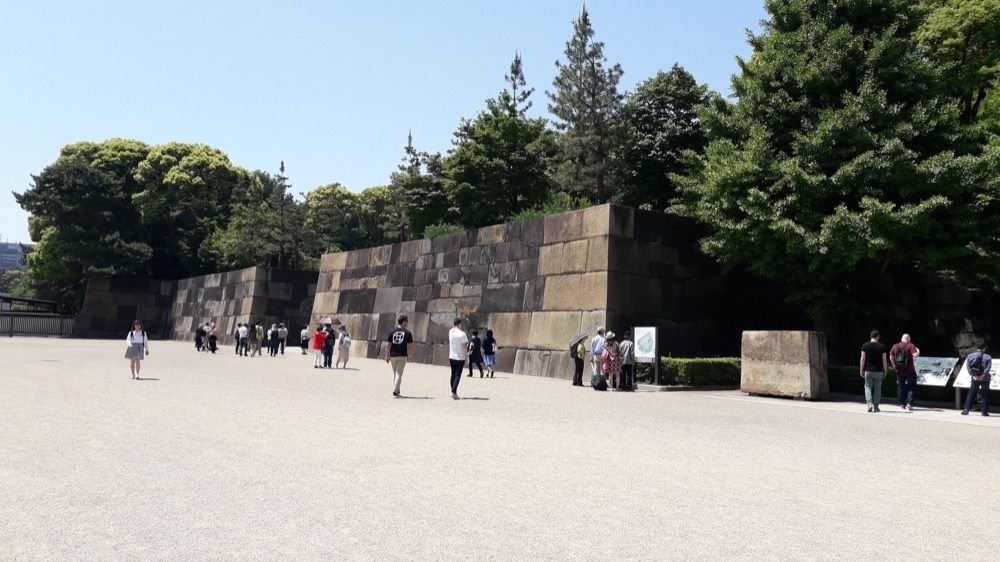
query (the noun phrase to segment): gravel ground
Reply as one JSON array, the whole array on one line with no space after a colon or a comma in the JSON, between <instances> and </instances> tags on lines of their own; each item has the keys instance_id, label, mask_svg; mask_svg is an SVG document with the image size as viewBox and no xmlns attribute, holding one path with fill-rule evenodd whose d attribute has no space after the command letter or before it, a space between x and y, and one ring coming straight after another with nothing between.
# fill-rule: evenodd
<instances>
[{"instance_id":1,"label":"gravel ground","mask_svg":"<svg viewBox=\"0 0 1000 562\"><path fill-rule=\"evenodd\" d=\"M313 370L311 356L240 359L228 347L217 356L195 353L191 343L154 342L140 382L130 380L122 342L0 338L0 560L162 559L167 560L463 559L486 560L534 559L996 560L1000 547L994 516L1000 504L1000 418L962 417L953 411L863 413L856 404L816 404L745 397L738 393L597 393L562 381L499 374L495 379L463 378L460 402L449 399L447 368L409 364L402 388L406 399L391 398L391 371L383 362L355 359L348 370ZM970 541L969 530L986 517L994 520Z\"/></svg>"}]
</instances>

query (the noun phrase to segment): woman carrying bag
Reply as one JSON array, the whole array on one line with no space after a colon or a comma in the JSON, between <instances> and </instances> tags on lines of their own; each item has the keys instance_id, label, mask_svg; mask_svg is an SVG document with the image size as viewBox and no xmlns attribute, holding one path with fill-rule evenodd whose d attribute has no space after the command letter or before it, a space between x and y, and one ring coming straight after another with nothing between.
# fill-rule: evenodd
<instances>
[{"instance_id":1,"label":"woman carrying bag","mask_svg":"<svg viewBox=\"0 0 1000 562\"><path fill-rule=\"evenodd\" d=\"M148 338L139 320L133 322L132 329L128 334L126 340L128 346L125 354L125 358L130 360L130 369L133 381L138 379L141 367L141 362L145 357L149 355Z\"/></svg>"}]
</instances>

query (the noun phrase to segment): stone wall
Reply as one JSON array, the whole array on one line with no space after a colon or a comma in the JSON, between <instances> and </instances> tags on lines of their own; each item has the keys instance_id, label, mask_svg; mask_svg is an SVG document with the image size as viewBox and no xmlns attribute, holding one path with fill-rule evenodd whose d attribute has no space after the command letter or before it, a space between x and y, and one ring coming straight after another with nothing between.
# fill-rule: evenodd
<instances>
[{"instance_id":1,"label":"stone wall","mask_svg":"<svg viewBox=\"0 0 1000 562\"><path fill-rule=\"evenodd\" d=\"M207 275L175 281L95 278L89 281L83 307L77 317L74 332L75 337L124 337L132 321L139 318L151 337L193 341L195 328L198 323L216 321L219 327L220 344L232 343L236 324L241 322L260 321L266 324L284 322L295 336L309 320L316 288L316 272L269 269L260 267Z\"/></svg>"},{"instance_id":2,"label":"stone wall","mask_svg":"<svg viewBox=\"0 0 1000 562\"><path fill-rule=\"evenodd\" d=\"M314 321L333 316L347 327L355 344L354 352L374 358L379 352L381 341L391 330L399 313L407 313L416 342L416 361L447 365L447 334L456 315L465 318L468 329L493 329L500 344L498 370L554 376L573 371L566 351L569 339L582 330L592 332L605 322L607 303L607 236L611 208L604 206L571 213L483 228L429 239L323 256L313 314Z\"/></svg>"},{"instance_id":3,"label":"stone wall","mask_svg":"<svg viewBox=\"0 0 1000 562\"><path fill-rule=\"evenodd\" d=\"M74 337L113 338L119 337L123 338L131 328L132 322L137 319L141 320L147 333L152 337L163 338L169 333L170 325L168 313L174 296L175 283L171 281L148 279L128 279L90 278L82 307L76 318L74 326Z\"/></svg>"},{"instance_id":4,"label":"stone wall","mask_svg":"<svg viewBox=\"0 0 1000 562\"><path fill-rule=\"evenodd\" d=\"M197 325L213 321L218 324L221 344L232 343L236 324L259 320L266 325L284 322L295 335L309 320L316 284L316 271L281 270L258 267L179 280L169 315L171 319L171 340L193 340Z\"/></svg>"},{"instance_id":5,"label":"stone wall","mask_svg":"<svg viewBox=\"0 0 1000 562\"><path fill-rule=\"evenodd\" d=\"M699 234L691 221L622 207L604 205L583 210L387 246L323 256L312 320L332 317L348 327L357 353L374 358L399 313L407 313L416 342L416 361L447 365L447 333L456 315L464 318L469 329L493 329L501 347L498 357L498 370L563 378L572 376L572 364L567 352L569 340L580 331L594 334L601 325L619 333L638 325L660 325L662 352L675 355L738 355L742 310L727 303L744 301L738 295L725 299L732 282L723 278L718 267L696 249ZM760 301L776 303L780 312L767 317L780 321L781 298L762 295Z\"/></svg>"}]
</instances>

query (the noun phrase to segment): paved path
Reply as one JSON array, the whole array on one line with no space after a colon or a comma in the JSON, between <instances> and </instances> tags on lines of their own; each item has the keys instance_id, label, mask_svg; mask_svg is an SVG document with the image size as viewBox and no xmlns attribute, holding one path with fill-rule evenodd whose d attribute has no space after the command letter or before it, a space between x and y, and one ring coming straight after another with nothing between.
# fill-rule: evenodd
<instances>
[{"instance_id":1,"label":"paved path","mask_svg":"<svg viewBox=\"0 0 1000 562\"><path fill-rule=\"evenodd\" d=\"M807 404L745 397L734 393L598 393L560 381L503 375L491 380L463 379L458 403L448 397L447 368L409 365L403 389L409 399L392 399L389 367L377 361L355 360L348 371L314 371L311 358L293 354L278 359L196 354L190 344L155 342L141 382L130 381L122 342L0 338L0 560L214 559L293 560L365 559L560 560L574 559L995 560L1000 548L995 517L1000 505L1000 418L962 418L955 412L867 415L852 405ZM983 505L993 519L973 541L967 540ZM967 493L965 482L978 473L976 489Z\"/></svg>"}]
</instances>

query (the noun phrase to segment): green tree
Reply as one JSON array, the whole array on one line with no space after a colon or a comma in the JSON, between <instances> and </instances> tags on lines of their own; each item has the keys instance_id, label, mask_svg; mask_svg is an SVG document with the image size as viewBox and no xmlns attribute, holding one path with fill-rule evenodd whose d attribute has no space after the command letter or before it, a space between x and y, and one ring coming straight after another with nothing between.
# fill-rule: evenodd
<instances>
[{"instance_id":1,"label":"green tree","mask_svg":"<svg viewBox=\"0 0 1000 562\"><path fill-rule=\"evenodd\" d=\"M427 226L447 221L451 216L447 194L444 186L445 182L442 158L439 153L420 152L415 149L411 132L408 138L402 163L390 179L390 189L402 203L407 221L407 232L403 232L404 239L422 235Z\"/></svg>"},{"instance_id":2,"label":"green tree","mask_svg":"<svg viewBox=\"0 0 1000 562\"><path fill-rule=\"evenodd\" d=\"M524 114L530 106L531 89L526 88L520 56L516 55L506 76L508 86L497 98L486 100L487 107L474 120L463 120L455 134L454 149L444 161L445 186L454 214L463 227L473 228L508 220L524 210L537 207L549 198L551 191L547 168L556 151L555 138L544 119L528 119Z\"/></svg>"},{"instance_id":3,"label":"green tree","mask_svg":"<svg viewBox=\"0 0 1000 562\"><path fill-rule=\"evenodd\" d=\"M154 147L135 170L135 178L141 190L133 198L149 231L151 244L154 250L150 270L154 277L175 278L206 273L217 269L218 264L213 262L210 249L205 243L215 231L226 227L233 209L234 195L251 193L253 181L252 175L244 169L234 165L222 151L202 144L171 143Z\"/></svg>"},{"instance_id":4,"label":"green tree","mask_svg":"<svg viewBox=\"0 0 1000 562\"><path fill-rule=\"evenodd\" d=\"M846 3L829 0L767 0L763 33L750 39L754 54L733 81L736 104L714 104L704 114L711 141L689 177L678 179L685 197L678 210L695 216L712 228L703 247L729 267L747 266L756 273L785 283L792 298L805 304L815 317L879 307L887 294L889 272L951 270L959 274L987 271L972 261L972 244L988 230L978 217L996 194L983 193L980 148L962 139L955 105L936 96L937 75L912 40L919 18L908 0L882 0Z\"/></svg>"},{"instance_id":5,"label":"green tree","mask_svg":"<svg viewBox=\"0 0 1000 562\"><path fill-rule=\"evenodd\" d=\"M304 216L303 239L308 256L318 258L325 253L359 248L361 241L357 235L357 222L358 208L357 197L339 182L321 186L307 193L304 205Z\"/></svg>"},{"instance_id":6,"label":"green tree","mask_svg":"<svg viewBox=\"0 0 1000 562\"><path fill-rule=\"evenodd\" d=\"M560 139L560 155L555 177L560 189L580 198L603 202L608 199L607 173L609 156L614 146L615 132L614 123L623 98L617 88L623 72L619 64L605 68L604 44L597 40L585 5L580 16L573 21L574 32L565 49L566 62L556 61L557 73L553 85L553 91L547 93L550 100L549 110L557 119L554 126L563 133Z\"/></svg>"},{"instance_id":7,"label":"green tree","mask_svg":"<svg viewBox=\"0 0 1000 562\"><path fill-rule=\"evenodd\" d=\"M20 206L30 213L29 230L36 247L27 257L31 280L39 295L56 299L72 310L81 304L87 276L92 275L116 276L144 273L151 252L131 205L131 196L122 178L96 168L81 155L76 155L70 150L33 178L33 186L15 197Z\"/></svg>"},{"instance_id":8,"label":"green tree","mask_svg":"<svg viewBox=\"0 0 1000 562\"><path fill-rule=\"evenodd\" d=\"M217 230L209 237L207 254L221 269L236 269L255 265L279 268L303 268L308 261L302 251L301 243L304 214L302 207L290 192L283 161L279 169L279 174L274 176L262 171L254 172L254 177L246 192L236 196L231 217L225 229Z\"/></svg>"},{"instance_id":9,"label":"green tree","mask_svg":"<svg viewBox=\"0 0 1000 562\"><path fill-rule=\"evenodd\" d=\"M373 186L362 191L356 195L358 214L358 227L360 234L360 238L364 240L363 246L374 246L393 243L402 241L402 234L406 227L406 218L400 203L388 186Z\"/></svg>"},{"instance_id":10,"label":"green tree","mask_svg":"<svg viewBox=\"0 0 1000 562\"><path fill-rule=\"evenodd\" d=\"M942 71L944 88L959 104L962 122L967 124L976 121L991 91L997 87L997 81L1000 76L1000 0L922 0L921 7L927 14L916 35L923 50Z\"/></svg>"},{"instance_id":11,"label":"green tree","mask_svg":"<svg viewBox=\"0 0 1000 562\"><path fill-rule=\"evenodd\" d=\"M620 113L619 122L620 138L611 156L616 201L631 206L659 210L666 209L676 194L676 187L669 174L686 175L688 163L684 156L686 151L702 152L708 142L696 109L708 102L710 94L707 86L698 84L692 75L676 63L669 72L662 72L638 85L635 91L628 95Z\"/></svg>"}]
</instances>

